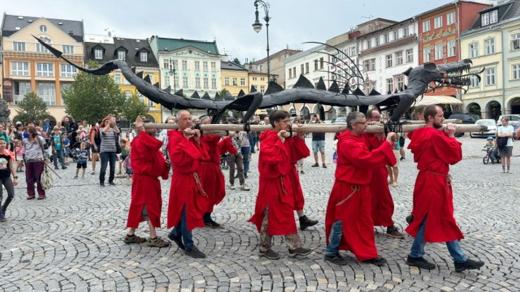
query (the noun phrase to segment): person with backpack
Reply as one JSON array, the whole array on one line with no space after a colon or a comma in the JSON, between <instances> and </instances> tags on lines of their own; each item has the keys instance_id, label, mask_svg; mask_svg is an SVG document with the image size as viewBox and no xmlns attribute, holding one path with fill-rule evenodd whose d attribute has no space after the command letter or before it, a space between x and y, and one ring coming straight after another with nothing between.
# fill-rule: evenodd
<instances>
[{"instance_id":1,"label":"person with backpack","mask_svg":"<svg viewBox=\"0 0 520 292\"><path fill-rule=\"evenodd\" d=\"M99 158L99 150L101 141L99 133L99 124L101 123L97 123L91 127L89 134L89 141L91 148L91 162L92 170L91 175L95 174L96 163Z\"/></svg>"}]
</instances>

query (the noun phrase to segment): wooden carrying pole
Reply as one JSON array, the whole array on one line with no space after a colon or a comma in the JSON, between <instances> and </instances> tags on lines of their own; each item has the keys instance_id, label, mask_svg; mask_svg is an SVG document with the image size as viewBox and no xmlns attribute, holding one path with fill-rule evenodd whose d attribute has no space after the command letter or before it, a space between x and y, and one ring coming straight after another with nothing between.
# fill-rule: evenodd
<instances>
[{"instance_id":1,"label":"wooden carrying pole","mask_svg":"<svg viewBox=\"0 0 520 292\"><path fill-rule=\"evenodd\" d=\"M347 128L346 125L316 124L305 124L298 126L293 123L292 130L294 132L304 132L308 133L312 132L329 133L341 132ZM244 131L244 124L201 124L200 128L203 132ZM473 124L455 124L457 133L472 132L482 132L487 131L487 127L485 126ZM169 129L177 129L177 124L167 124L145 123L144 128ZM366 129L366 133L384 133L384 129L383 125L368 125ZM403 124L401 129L405 132L409 132L424 127L424 124ZM271 125L250 125L250 132L260 132L271 129Z\"/></svg>"}]
</instances>

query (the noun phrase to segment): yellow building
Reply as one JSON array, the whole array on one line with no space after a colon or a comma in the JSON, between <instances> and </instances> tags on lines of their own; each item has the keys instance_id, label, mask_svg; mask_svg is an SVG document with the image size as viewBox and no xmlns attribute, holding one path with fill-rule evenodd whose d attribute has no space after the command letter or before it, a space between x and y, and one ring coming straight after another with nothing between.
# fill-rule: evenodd
<instances>
[{"instance_id":1,"label":"yellow building","mask_svg":"<svg viewBox=\"0 0 520 292\"><path fill-rule=\"evenodd\" d=\"M76 69L62 60L56 58L34 39L33 35L38 37L62 51L67 58L77 64L83 65L83 21L77 21L36 17L10 15L4 14L2 24L3 70L3 79L2 84L11 86L10 94L4 94L4 98L11 103L11 118L17 115L16 104L22 100L27 93L34 92L46 102L50 113L55 119L60 120L66 115L62 99L62 91L73 83Z\"/></svg>"},{"instance_id":2,"label":"yellow building","mask_svg":"<svg viewBox=\"0 0 520 292\"><path fill-rule=\"evenodd\" d=\"M147 40L123 38L116 37L112 38L89 36L87 38L88 42L85 42L85 62L93 61L102 64L114 59L118 59L126 61L130 67L136 67L136 72L143 72L143 77L148 75L152 84L158 84L160 81L159 65L151 49ZM136 88L125 79L120 70L114 70L111 74L116 84L118 84L122 92L128 97L135 94L139 96L142 101L147 104L149 110L148 114L157 122L163 121L161 105L152 102L138 92Z\"/></svg>"},{"instance_id":3,"label":"yellow building","mask_svg":"<svg viewBox=\"0 0 520 292\"><path fill-rule=\"evenodd\" d=\"M257 91L261 92L262 94L267 90L268 84L268 77L267 73L256 72L254 71L249 71L248 74L249 83L249 87L250 89L253 85L255 87Z\"/></svg>"},{"instance_id":4,"label":"yellow building","mask_svg":"<svg viewBox=\"0 0 520 292\"><path fill-rule=\"evenodd\" d=\"M231 95L236 97L242 89L243 93L247 93L249 89L248 71L243 67L239 65L229 61L221 61L221 84L222 89L225 89L230 92Z\"/></svg>"}]
</instances>

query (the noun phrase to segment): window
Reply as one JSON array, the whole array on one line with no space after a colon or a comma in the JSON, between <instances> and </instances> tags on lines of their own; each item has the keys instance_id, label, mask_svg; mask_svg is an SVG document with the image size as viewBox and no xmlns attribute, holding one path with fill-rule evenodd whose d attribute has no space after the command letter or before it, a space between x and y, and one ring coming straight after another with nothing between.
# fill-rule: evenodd
<instances>
[{"instance_id":1,"label":"window","mask_svg":"<svg viewBox=\"0 0 520 292\"><path fill-rule=\"evenodd\" d=\"M390 41L393 41L397 40L398 36L397 35L397 31L392 31L392 34L391 32L392 37Z\"/></svg>"},{"instance_id":2,"label":"window","mask_svg":"<svg viewBox=\"0 0 520 292\"><path fill-rule=\"evenodd\" d=\"M139 54L139 56L140 62L144 63L148 62L148 52L144 51L141 51Z\"/></svg>"},{"instance_id":3,"label":"window","mask_svg":"<svg viewBox=\"0 0 520 292\"><path fill-rule=\"evenodd\" d=\"M200 71L200 61L196 61L194 62L195 66L195 71Z\"/></svg>"},{"instance_id":4,"label":"window","mask_svg":"<svg viewBox=\"0 0 520 292\"><path fill-rule=\"evenodd\" d=\"M233 79L232 77L232 84L233 86L237 86L238 85L237 80L238 79L234 77Z\"/></svg>"},{"instance_id":5,"label":"window","mask_svg":"<svg viewBox=\"0 0 520 292\"><path fill-rule=\"evenodd\" d=\"M19 104L24 98L26 94L32 91L31 85L29 81L16 81L15 79L14 84L14 100L15 104Z\"/></svg>"},{"instance_id":6,"label":"window","mask_svg":"<svg viewBox=\"0 0 520 292\"><path fill-rule=\"evenodd\" d=\"M121 74L119 73L114 73L114 83L119 84L121 84Z\"/></svg>"},{"instance_id":7,"label":"window","mask_svg":"<svg viewBox=\"0 0 520 292\"><path fill-rule=\"evenodd\" d=\"M309 73L309 63L307 63L309 62L305 63L305 72L306 74Z\"/></svg>"},{"instance_id":8,"label":"window","mask_svg":"<svg viewBox=\"0 0 520 292\"><path fill-rule=\"evenodd\" d=\"M485 13L481 15L481 26L485 26L489 25L489 13Z\"/></svg>"},{"instance_id":9,"label":"window","mask_svg":"<svg viewBox=\"0 0 520 292\"><path fill-rule=\"evenodd\" d=\"M187 76L183 76L183 87L185 88L189 88L188 78Z\"/></svg>"},{"instance_id":10,"label":"window","mask_svg":"<svg viewBox=\"0 0 520 292\"><path fill-rule=\"evenodd\" d=\"M471 76L470 77L470 88L476 88L480 87L480 82L478 77L473 75Z\"/></svg>"},{"instance_id":11,"label":"window","mask_svg":"<svg viewBox=\"0 0 520 292\"><path fill-rule=\"evenodd\" d=\"M301 75L305 74L304 69L304 64L301 64L300 67L301 71Z\"/></svg>"},{"instance_id":12,"label":"window","mask_svg":"<svg viewBox=\"0 0 520 292\"><path fill-rule=\"evenodd\" d=\"M205 61L203 63L203 71L206 72L208 71L208 63L209 62Z\"/></svg>"},{"instance_id":13,"label":"window","mask_svg":"<svg viewBox=\"0 0 520 292\"><path fill-rule=\"evenodd\" d=\"M448 13L446 17L447 17L447 25L450 25L455 23L455 12L452 12Z\"/></svg>"},{"instance_id":14,"label":"window","mask_svg":"<svg viewBox=\"0 0 520 292\"><path fill-rule=\"evenodd\" d=\"M217 87L217 81L215 77L213 77L212 80L212 89L216 89Z\"/></svg>"},{"instance_id":15,"label":"window","mask_svg":"<svg viewBox=\"0 0 520 292\"><path fill-rule=\"evenodd\" d=\"M15 42L17 41L13 42L13 49L14 51L23 52L25 51L25 42Z\"/></svg>"},{"instance_id":16,"label":"window","mask_svg":"<svg viewBox=\"0 0 520 292\"><path fill-rule=\"evenodd\" d=\"M371 58L373 59L364 60L363 63L363 65L365 69L365 71L375 71L375 58Z\"/></svg>"},{"instance_id":17,"label":"window","mask_svg":"<svg viewBox=\"0 0 520 292\"><path fill-rule=\"evenodd\" d=\"M423 61L426 62L430 62L431 54L431 48L424 48L423 51Z\"/></svg>"},{"instance_id":18,"label":"window","mask_svg":"<svg viewBox=\"0 0 520 292\"><path fill-rule=\"evenodd\" d=\"M403 28L403 37L408 37L409 35L409 27L407 26Z\"/></svg>"},{"instance_id":19,"label":"window","mask_svg":"<svg viewBox=\"0 0 520 292\"><path fill-rule=\"evenodd\" d=\"M398 75L400 76L396 77L397 83L397 88L400 92L401 91L404 89L404 76L402 75Z\"/></svg>"},{"instance_id":20,"label":"window","mask_svg":"<svg viewBox=\"0 0 520 292\"><path fill-rule=\"evenodd\" d=\"M408 63L412 63L414 61L413 50L414 49L407 49L406 52L406 62Z\"/></svg>"},{"instance_id":21,"label":"window","mask_svg":"<svg viewBox=\"0 0 520 292\"><path fill-rule=\"evenodd\" d=\"M76 68L69 64L61 64L60 71L61 77L73 77L76 73Z\"/></svg>"},{"instance_id":22,"label":"window","mask_svg":"<svg viewBox=\"0 0 520 292\"><path fill-rule=\"evenodd\" d=\"M317 71L319 67L318 64L318 59L315 59L314 62L314 71Z\"/></svg>"},{"instance_id":23,"label":"window","mask_svg":"<svg viewBox=\"0 0 520 292\"><path fill-rule=\"evenodd\" d=\"M423 31L423 32L427 32L430 31L430 20L427 20L422 23Z\"/></svg>"},{"instance_id":24,"label":"window","mask_svg":"<svg viewBox=\"0 0 520 292\"><path fill-rule=\"evenodd\" d=\"M245 78L241 78L240 81L240 86L245 86L246 85L245 82Z\"/></svg>"},{"instance_id":25,"label":"window","mask_svg":"<svg viewBox=\"0 0 520 292\"><path fill-rule=\"evenodd\" d=\"M494 54L495 52L495 39L493 38L489 38L484 41L485 49L485 54L487 55Z\"/></svg>"},{"instance_id":26,"label":"window","mask_svg":"<svg viewBox=\"0 0 520 292\"><path fill-rule=\"evenodd\" d=\"M95 49L94 52L94 58L97 60L102 60L103 58L103 50L98 48L99 49Z\"/></svg>"},{"instance_id":27,"label":"window","mask_svg":"<svg viewBox=\"0 0 520 292\"><path fill-rule=\"evenodd\" d=\"M389 38L389 33L385 33L382 38L383 42L381 43L388 43L390 41Z\"/></svg>"},{"instance_id":28,"label":"window","mask_svg":"<svg viewBox=\"0 0 520 292\"><path fill-rule=\"evenodd\" d=\"M211 62L211 71L216 71L216 62Z\"/></svg>"},{"instance_id":29,"label":"window","mask_svg":"<svg viewBox=\"0 0 520 292\"><path fill-rule=\"evenodd\" d=\"M184 60L182 62L182 70L187 71L187 62L188 61ZM187 87L186 85L185 87Z\"/></svg>"},{"instance_id":30,"label":"window","mask_svg":"<svg viewBox=\"0 0 520 292\"><path fill-rule=\"evenodd\" d=\"M27 62L11 62L11 75L16 76L29 76L29 63Z\"/></svg>"},{"instance_id":31,"label":"window","mask_svg":"<svg viewBox=\"0 0 520 292\"><path fill-rule=\"evenodd\" d=\"M390 54L391 55L387 55L386 54L385 59L386 68L392 67L392 55Z\"/></svg>"},{"instance_id":32,"label":"window","mask_svg":"<svg viewBox=\"0 0 520 292\"><path fill-rule=\"evenodd\" d=\"M126 52L123 50L118 50L117 53L118 59L122 61L125 61L126 59Z\"/></svg>"},{"instance_id":33,"label":"window","mask_svg":"<svg viewBox=\"0 0 520 292\"><path fill-rule=\"evenodd\" d=\"M435 60L439 60L443 58L444 56L444 44L438 44L436 45L435 46Z\"/></svg>"},{"instance_id":34,"label":"window","mask_svg":"<svg viewBox=\"0 0 520 292\"><path fill-rule=\"evenodd\" d=\"M515 80L519 80L520 78L520 64L515 64L513 65L512 66L512 79Z\"/></svg>"},{"instance_id":35,"label":"window","mask_svg":"<svg viewBox=\"0 0 520 292\"><path fill-rule=\"evenodd\" d=\"M52 82L38 82L37 87L37 93L40 98L42 98L44 102L48 105L54 105L56 104L55 97L55 84Z\"/></svg>"},{"instance_id":36,"label":"window","mask_svg":"<svg viewBox=\"0 0 520 292\"><path fill-rule=\"evenodd\" d=\"M324 59L322 56L319 61L320 63L320 70L324 69Z\"/></svg>"},{"instance_id":37,"label":"window","mask_svg":"<svg viewBox=\"0 0 520 292\"><path fill-rule=\"evenodd\" d=\"M63 53L66 55L73 55L74 53L74 47L71 45L63 45Z\"/></svg>"},{"instance_id":38,"label":"window","mask_svg":"<svg viewBox=\"0 0 520 292\"><path fill-rule=\"evenodd\" d=\"M449 40L447 46L448 44L448 57L454 57L456 54L456 40Z\"/></svg>"},{"instance_id":39,"label":"window","mask_svg":"<svg viewBox=\"0 0 520 292\"><path fill-rule=\"evenodd\" d=\"M478 57L478 42L473 42L469 44L469 54L470 58L474 58Z\"/></svg>"},{"instance_id":40,"label":"window","mask_svg":"<svg viewBox=\"0 0 520 292\"><path fill-rule=\"evenodd\" d=\"M292 79L292 68L289 68L288 73L289 79Z\"/></svg>"},{"instance_id":41,"label":"window","mask_svg":"<svg viewBox=\"0 0 520 292\"><path fill-rule=\"evenodd\" d=\"M230 82L229 84L229 77L225 77L224 81L224 85L227 86L229 86Z\"/></svg>"},{"instance_id":42,"label":"window","mask_svg":"<svg viewBox=\"0 0 520 292\"><path fill-rule=\"evenodd\" d=\"M200 89L201 87L200 81L200 77L198 75L195 79L195 87L196 89Z\"/></svg>"},{"instance_id":43,"label":"window","mask_svg":"<svg viewBox=\"0 0 520 292\"><path fill-rule=\"evenodd\" d=\"M438 16L434 18L434 28L436 29L442 27L443 23L442 25L442 16Z\"/></svg>"},{"instance_id":44,"label":"window","mask_svg":"<svg viewBox=\"0 0 520 292\"><path fill-rule=\"evenodd\" d=\"M40 28L40 32L45 33L47 32L47 27L44 25L40 25L39 30Z\"/></svg>"},{"instance_id":45,"label":"window","mask_svg":"<svg viewBox=\"0 0 520 292\"><path fill-rule=\"evenodd\" d=\"M297 74L296 71L296 67L293 67L293 78L295 78Z\"/></svg>"},{"instance_id":46,"label":"window","mask_svg":"<svg viewBox=\"0 0 520 292\"><path fill-rule=\"evenodd\" d=\"M396 65L402 65L403 63L403 51L399 51L395 53L396 63Z\"/></svg>"},{"instance_id":47,"label":"window","mask_svg":"<svg viewBox=\"0 0 520 292\"><path fill-rule=\"evenodd\" d=\"M37 76L42 77L53 77L53 64L51 63L38 63L37 66Z\"/></svg>"},{"instance_id":48,"label":"window","mask_svg":"<svg viewBox=\"0 0 520 292\"><path fill-rule=\"evenodd\" d=\"M209 89L209 81L208 77L204 77L203 79L203 83L204 89Z\"/></svg>"},{"instance_id":49,"label":"window","mask_svg":"<svg viewBox=\"0 0 520 292\"><path fill-rule=\"evenodd\" d=\"M40 53L49 53L49 52L44 46L39 43L37 43L36 48L37 48L37 52Z\"/></svg>"},{"instance_id":50,"label":"window","mask_svg":"<svg viewBox=\"0 0 520 292\"><path fill-rule=\"evenodd\" d=\"M485 26L499 22L498 21L498 10L495 9L495 10L481 14L481 26Z\"/></svg>"},{"instance_id":51,"label":"window","mask_svg":"<svg viewBox=\"0 0 520 292\"><path fill-rule=\"evenodd\" d=\"M392 93L393 91L393 79L391 78L387 79L386 80L386 87L387 93Z\"/></svg>"},{"instance_id":52,"label":"window","mask_svg":"<svg viewBox=\"0 0 520 292\"><path fill-rule=\"evenodd\" d=\"M491 86L496 84L496 75L495 68L493 67L489 67L491 68L486 68L485 73L486 86Z\"/></svg>"}]
</instances>

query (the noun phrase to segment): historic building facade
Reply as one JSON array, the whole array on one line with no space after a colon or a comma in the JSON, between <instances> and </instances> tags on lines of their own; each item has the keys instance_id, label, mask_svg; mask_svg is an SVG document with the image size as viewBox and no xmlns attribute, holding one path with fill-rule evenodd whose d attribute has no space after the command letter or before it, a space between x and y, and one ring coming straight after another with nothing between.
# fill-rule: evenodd
<instances>
[{"instance_id":1,"label":"historic building facade","mask_svg":"<svg viewBox=\"0 0 520 292\"><path fill-rule=\"evenodd\" d=\"M241 90L245 93L248 93L249 89L249 77L248 70L242 66L237 64L230 61L221 61L221 81L220 79L222 89L226 89L232 96L237 96Z\"/></svg>"},{"instance_id":2,"label":"historic building facade","mask_svg":"<svg viewBox=\"0 0 520 292\"><path fill-rule=\"evenodd\" d=\"M285 73L285 60L289 57L302 51L286 48L275 53L270 56L269 60L271 77L275 79L277 83L281 85L282 87L287 88L285 83L287 79ZM246 68L252 71L256 72L267 73L267 58L263 58L263 59L246 64Z\"/></svg>"}]
</instances>

